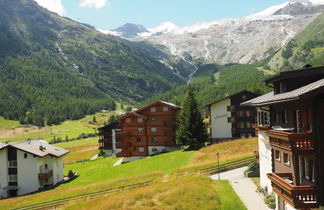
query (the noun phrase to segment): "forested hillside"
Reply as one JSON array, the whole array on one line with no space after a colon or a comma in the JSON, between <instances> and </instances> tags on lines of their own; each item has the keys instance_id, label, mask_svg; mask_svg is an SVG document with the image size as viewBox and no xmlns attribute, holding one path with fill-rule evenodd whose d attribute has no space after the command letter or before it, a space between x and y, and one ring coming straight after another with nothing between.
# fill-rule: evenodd
<instances>
[{"instance_id":1,"label":"forested hillside","mask_svg":"<svg viewBox=\"0 0 324 210\"><path fill-rule=\"evenodd\" d=\"M18 119L23 123L32 123L38 125L57 123L69 119L76 119L102 109L114 109L116 100L132 103L142 100L154 94L158 94L184 83L173 71L160 62L148 52L124 40L102 34L90 27L56 15L37 5L34 1L26 0L0 0L0 93L1 97L0 104L0 115L8 119Z\"/></svg>"},{"instance_id":2,"label":"forested hillside","mask_svg":"<svg viewBox=\"0 0 324 210\"><path fill-rule=\"evenodd\" d=\"M161 100L170 101L176 103L181 103L184 98L186 91L190 88L195 91L197 100L201 109L204 110L204 106L226 96L243 90L248 90L260 94L262 94L270 90L265 85L263 81L265 77L264 73L258 70L254 65L232 64L227 65L223 67L217 65L209 64L201 67L192 83L188 85L184 85L176 88L172 90L160 95L154 96L144 101L141 105L147 104L156 100Z\"/></svg>"}]
</instances>

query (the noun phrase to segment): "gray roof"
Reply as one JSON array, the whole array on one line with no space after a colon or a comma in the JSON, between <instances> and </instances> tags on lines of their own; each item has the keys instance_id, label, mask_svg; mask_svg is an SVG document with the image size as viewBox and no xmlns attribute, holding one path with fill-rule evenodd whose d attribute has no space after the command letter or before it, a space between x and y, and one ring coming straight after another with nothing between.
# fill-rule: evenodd
<instances>
[{"instance_id":1,"label":"gray roof","mask_svg":"<svg viewBox=\"0 0 324 210\"><path fill-rule=\"evenodd\" d=\"M274 94L274 92L273 91L269 93L265 94L261 96L245 102L240 105L258 106L271 104L285 102L292 101L300 99L305 96L324 87L324 79L322 79L317 81L297 89L293 90L292 91L279 94ZM324 89L323 91L319 92L320 93L324 93Z\"/></svg>"},{"instance_id":2,"label":"gray roof","mask_svg":"<svg viewBox=\"0 0 324 210\"><path fill-rule=\"evenodd\" d=\"M52 155L56 157L59 157L64 155L68 153L69 151L59 147L52 145L45 141L41 140L27 140L29 141L13 143L6 144L0 143L0 150L2 147L11 146L17 149L33 154L40 157L43 157L47 155Z\"/></svg>"},{"instance_id":3,"label":"gray roof","mask_svg":"<svg viewBox=\"0 0 324 210\"><path fill-rule=\"evenodd\" d=\"M4 143L2 143L0 142L0 150L5 147L8 145Z\"/></svg>"}]
</instances>

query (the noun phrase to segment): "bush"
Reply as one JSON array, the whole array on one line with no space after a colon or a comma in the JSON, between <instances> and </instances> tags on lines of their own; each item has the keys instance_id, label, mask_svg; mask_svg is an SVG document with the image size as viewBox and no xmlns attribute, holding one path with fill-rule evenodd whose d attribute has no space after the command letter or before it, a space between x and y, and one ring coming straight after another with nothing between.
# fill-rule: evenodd
<instances>
[{"instance_id":1,"label":"bush","mask_svg":"<svg viewBox=\"0 0 324 210\"><path fill-rule=\"evenodd\" d=\"M276 201L274 193L272 193L267 195L266 195L264 199L265 202L269 208L274 209L276 208Z\"/></svg>"}]
</instances>

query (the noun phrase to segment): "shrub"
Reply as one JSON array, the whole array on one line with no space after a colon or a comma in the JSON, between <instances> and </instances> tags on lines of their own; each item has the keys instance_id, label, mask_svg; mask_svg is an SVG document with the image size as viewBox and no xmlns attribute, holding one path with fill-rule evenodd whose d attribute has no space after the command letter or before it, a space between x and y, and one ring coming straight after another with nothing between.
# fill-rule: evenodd
<instances>
[{"instance_id":1,"label":"shrub","mask_svg":"<svg viewBox=\"0 0 324 210\"><path fill-rule=\"evenodd\" d=\"M266 195L264 199L265 202L269 208L274 209L276 208L276 201L274 193L272 193L267 195Z\"/></svg>"}]
</instances>

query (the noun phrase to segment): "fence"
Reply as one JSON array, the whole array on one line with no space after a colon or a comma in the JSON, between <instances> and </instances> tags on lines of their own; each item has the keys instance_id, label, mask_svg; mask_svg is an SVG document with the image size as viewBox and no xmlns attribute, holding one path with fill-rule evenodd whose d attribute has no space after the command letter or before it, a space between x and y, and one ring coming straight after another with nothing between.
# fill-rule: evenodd
<instances>
[{"instance_id":1,"label":"fence","mask_svg":"<svg viewBox=\"0 0 324 210\"><path fill-rule=\"evenodd\" d=\"M33 204L12 209L14 210L18 210L39 209L43 209L51 207L51 208L62 205L75 200L84 199L98 196L111 193L118 192L131 189L140 187L154 183L151 181L145 181L147 182L142 182L109 189L88 193L78 195L59 199L52 200L44 202ZM245 166L254 161L256 157L250 157L230 162L216 166L211 167L192 171L188 172L184 172L176 174L177 177L192 175L209 175L214 174L233 169Z\"/></svg>"}]
</instances>

